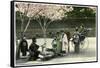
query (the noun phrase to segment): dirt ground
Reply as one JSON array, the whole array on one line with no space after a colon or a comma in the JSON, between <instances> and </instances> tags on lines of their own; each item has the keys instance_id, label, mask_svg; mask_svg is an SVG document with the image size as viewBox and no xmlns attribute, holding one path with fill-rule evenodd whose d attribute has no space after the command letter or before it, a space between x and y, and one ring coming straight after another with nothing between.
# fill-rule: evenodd
<instances>
[{"instance_id":1,"label":"dirt ground","mask_svg":"<svg viewBox=\"0 0 100 68\"><path fill-rule=\"evenodd\" d=\"M47 61L35 60L37 61L29 61L27 60L27 56L25 57L21 56L21 59L14 61L16 62L16 66L21 66L34 65L38 65L51 64L66 63L70 63L81 62L85 62L96 61L97 57L97 50L96 37L89 37L87 38L88 44L86 44L84 45L89 47L82 49L81 50L79 54L75 54L74 52L74 48L71 44L70 42L70 52L65 55L67 56L53 58ZM50 48L53 47L51 45L52 39L48 39L47 37L46 41L47 40L48 45L45 47ZM37 39L37 44L40 45L44 43L44 39L40 38L42 39ZM30 39L26 40L28 41L28 45L30 45L32 41ZM41 51L41 48L38 49Z\"/></svg>"}]
</instances>

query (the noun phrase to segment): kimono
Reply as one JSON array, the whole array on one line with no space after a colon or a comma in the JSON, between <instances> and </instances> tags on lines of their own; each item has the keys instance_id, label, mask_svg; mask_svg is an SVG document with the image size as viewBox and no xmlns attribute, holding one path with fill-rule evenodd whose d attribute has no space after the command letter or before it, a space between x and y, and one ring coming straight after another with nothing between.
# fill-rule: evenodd
<instances>
[{"instance_id":1,"label":"kimono","mask_svg":"<svg viewBox=\"0 0 100 68\"><path fill-rule=\"evenodd\" d=\"M30 55L29 60L35 60L39 58L38 55L39 57L40 52L38 51L39 47L40 46L34 43L32 43L29 48L29 51Z\"/></svg>"},{"instance_id":2,"label":"kimono","mask_svg":"<svg viewBox=\"0 0 100 68\"><path fill-rule=\"evenodd\" d=\"M68 45L68 41L67 36L64 32L62 39L62 51L68 52L67 51Z\"/></svg>"},{"instance_id":3,"label":"kimono","mask_svg":"<svg viewBox=\"0 0 100 68\"><path fill-rule=\"evenodd\" d=\"M57 49L57 39L54 39L52 42L52 47L54 51L55 55L57 52L56 53Z\"/></svg>"},{"instance_id":4,"label":"kimono","mask_svg":"<svg viewBox=\"0 0 100 68\"><path fill-rule=\"evenodd\" d=\"M73 40L75 47L74 46L74 51L75 53L79 53L80 49L80 45L79 47L80 41L80 33L79 32L75 32L73 36Z\"/></svg>"},{"instance_id":5,"label":"kimono","mask_svg":"<svg viewBox=\"0 0 100 68\"><path fill-rule=\"evenodd\" d=\"M26 40L24 39L23 38L19 45L20 49L22 53L22 56L26 56L28 49L28 44Z\"/></svg>"},{"instance_id":6,"label":"kimono","mask_svg":"<svg viewBox=\"0 0 100 68\"><path fill-rule=\"evenodd\" d=\"M56 40L57 44L57 52L59 55L62 51L62 44L61 39L61 35L59 35L61 34L57 35L57 42Z\"/></svg>"}]
</instances>

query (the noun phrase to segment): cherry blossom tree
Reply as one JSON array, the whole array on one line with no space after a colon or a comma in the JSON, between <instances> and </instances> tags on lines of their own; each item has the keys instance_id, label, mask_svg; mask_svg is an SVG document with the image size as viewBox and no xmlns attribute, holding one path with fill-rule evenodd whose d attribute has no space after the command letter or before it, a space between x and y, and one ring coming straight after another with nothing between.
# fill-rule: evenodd
<instances>
[{"instance_id":1,"label":"cherry blossom tree","mask_svg":"<svg viewBox=\"0 0 100 68\"><path fill-rule=\"evenodd\" d=\"M22 18L22 15L20 15L22 24L21 25L21 30L23 33L27 31L25 30L27 30L30 23L32 17L38 22L43 32L45 44L44 47L46 46L46 33L48 26L52 23L53 23L54 20L60 20L65 16L65 12L69 12L73 10L72 6L64 5L49 4L34 3L28 3L20 2L22 3L16 2L16 11L20 11L21 12L25 15L29 17L27 24L24 30L23 27L23 22L24 18ZM42 52L44 49L45 48L42 48Z\"/></svg>"}]
</instances>

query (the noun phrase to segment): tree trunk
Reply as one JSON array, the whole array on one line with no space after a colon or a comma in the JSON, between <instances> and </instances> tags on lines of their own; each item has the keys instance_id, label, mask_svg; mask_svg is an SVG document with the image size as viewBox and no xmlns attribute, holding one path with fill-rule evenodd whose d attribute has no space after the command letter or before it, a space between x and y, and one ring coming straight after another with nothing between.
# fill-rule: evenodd
<instances>
[{"instance_id":1,"label":"tree trunk","mask_svg":"<svg viewBox=\"0 0 100 68\"><path fill-rule=\"evenodd\" d=\"M44 43L45 43L43 47L42 48L42 52L46 51L45 50L44 48L45 48L47 42L46 41L46 31L45 27L43 31Z\"/></svg>"},{"instance_id":2,"label":"tree trunk","mask_svg":"<svg viewBox=\"0 0 100 68\"><path fill-rule=\"evenodd\" d=\"M19 59L20 57L20 48L18 44L18 41L16 41L16 59ZM17 39L16 38L16 40L17 40Z\"/></svg>"}]
</instances>

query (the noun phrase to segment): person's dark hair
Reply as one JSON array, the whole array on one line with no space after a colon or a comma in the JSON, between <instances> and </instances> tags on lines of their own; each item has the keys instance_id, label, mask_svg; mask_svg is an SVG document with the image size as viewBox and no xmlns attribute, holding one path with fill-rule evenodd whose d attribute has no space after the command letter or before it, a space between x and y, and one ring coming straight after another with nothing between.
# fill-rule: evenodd
<instances>
[{"instance_id":1,"label":"person's dark hair","mask_svg":"<svg viewBox=\"0 0 100 68\"><path fill-rule=\"evenodd\" d=\"M84 27L84 24L82 22L81 26Z\"/></svg>"},{"instance_id":2,"label":"person's dark hair","mask_svg":"<svg viewBox=\"0 0 100 68\"><path fill-rule=\"evenodd\" d=\"M77 28L76 26L75 31L78 31L78 27Z\"/></svg>"},{"instance_id":3,"label":"person's dark hair","mask_svg":"<svg viewBox=\"0 0 100 68\"><path fill-rule=\"evenodd\" d=\"M60 30L61 33L65 31L64 30Z\"/></svg>"},{"instance_id":4,"label":"person's dark hair","mask_svg":"<svg viewBox=\"0 0 100 68\"><path fill-rule=\"evenodd\" d=\"M78 29L75 30L78 31Z\"/></svg>"},{"instance_id":5,"label":"person's dark hair","mask_svg":"<svg viewBox=\"0 0 100 68\"><path fill-rule=\"evenodd\" d=\"M56 32L56 34L59 34L61 32Z\"/></svg>"},{"instance_id":6,"label":"person's dark hair","mask_svg":"<svg viewBox=\"0 0 100 68\"><path fill-rule=\"evenodd\" d=\"M33 37L32 40L32 42L36 42L36 37Z\"/></svg>"}]
</instances>

